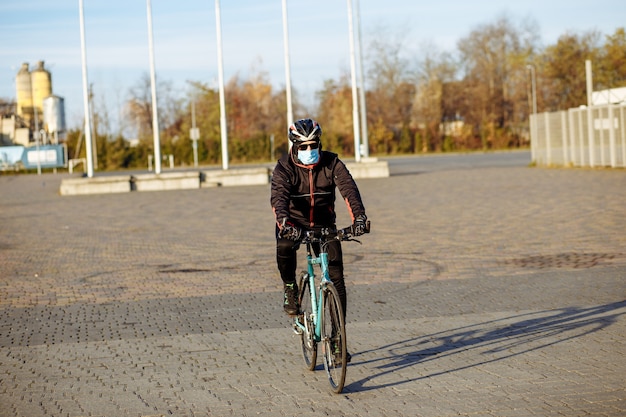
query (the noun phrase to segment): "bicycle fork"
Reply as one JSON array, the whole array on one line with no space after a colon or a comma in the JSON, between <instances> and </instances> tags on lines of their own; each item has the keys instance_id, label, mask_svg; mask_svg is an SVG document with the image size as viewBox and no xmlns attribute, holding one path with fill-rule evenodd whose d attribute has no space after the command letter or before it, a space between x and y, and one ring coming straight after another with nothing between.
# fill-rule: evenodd
<instances>
[{"instance_id":1,"label":"bicycle fork","mask_svg":"<svg viewBox=\"0 0 626 417\"><path fill-rule=\"evenodd\" d=\"M308 335L312 334L311 325L315 323L316 309L312 311L301 311L293 320L293 331L298 335L304 334ZM306 281L310 292L310 298L313 306L316 306L315 301L316 297L314 285L314 272L309 262L308 272L303 275L299 284L302 286ZM301 291L303 287L299 287L299 291Z\"/></svg>"},{"instance_id":2,"label":"bicycle fork","mask_svg":"<svg viewBox=\"0 0 626 417\"><path fill-rule=\"evenodd\" d=\"M304 278L308 280L312 310L311 312L302 311L303 314L295 317L293 325L294 332L299 335L303 333L314 336L310 339L317 343L321 341L322 326L322 322L321 318L323 313L323 294L327 282L331 282L328 273L328 253L320 253L318 258L308 254L307 259L308 271ZM321 268L321 280L318 293L315 287L314 272L314 265L319 264Z\"/></svg>"}]
</instances>

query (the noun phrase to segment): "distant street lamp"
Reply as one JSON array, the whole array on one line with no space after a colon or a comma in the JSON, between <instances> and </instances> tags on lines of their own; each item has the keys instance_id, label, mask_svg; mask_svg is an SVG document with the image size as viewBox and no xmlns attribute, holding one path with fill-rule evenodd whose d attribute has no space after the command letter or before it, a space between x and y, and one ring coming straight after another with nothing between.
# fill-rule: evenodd
<instances>
[{"instance_id":1,"label":"distant street lamp","mask_svg":"<svg viewBox=\"0 0 626 417\"><path fill-rule=\"evenodd\" d=\"M357 87L356 76L355 47L353 23L353 9L351 0L347 0L349 24L350 61L351 69L352 94L353 108L353 125L354 135L355 157L356 162L360 162L361 158L360 145L361 142L360 137L360 129L359 127L360 123L359 119Z\"/></svg>"},{"instance_id":2,"label":"distant street lamp","mask_svg":"<svg viewBox=\"0 0 626 417\"><path fill-rule=\"evenodd\" d=\"M530 143L531 147L531 160L535 162L535 157L536 141L539 139L536 137L537 133L536 127L537 123L537 109L536 86L536 80L535 67L530 64L526 68L530 71L531 79L531 94L532 110L533 118L529 118L530 123L531 139Z\"/></svg>"},{"instance_id":3,"label":"distant street lamp","mask_svg":"<svg viewBox=\"0 0 626 417\"><path fill-rule=\"evenodd\" d=\"M284 48L285 64L286 86L287 117L287 129L293 122L293 111L292 106L290 68L289 46L288 37L288 29L287 6L286 0L282 0L283 28Z\"/></svg>"},{"instance_id":4,"label":"distant street lamp","mask_svg":"<svg viewBox=\"0 0 626 417\"><path fill-rule=\"evenodd\" d=\"M592 68L592 64L591 60L586 60L585 63L586 79L587 101L587 123L588 133L589 155L589 166L593 168L595 165L595 156L593 120L593 116L592 112L593 106L593 87Z\"/></svg>"},{"instance_id":5,"label":"distant street lamp","mask_svg":"<svg viewBox=\"0 0 626 417\"><path fill-rule=\"evenodd\" d=\"M221 32L221 25L220 2L219 0L215 0L216 25L218 64L219 102L220 100L220 125L221 137L222 159L222 166L223 170L228 170L228 147L227 130L225 106L224 78L223 71L222 45Z\"/></svg>"},{"instance_id":6,"label":"distant street lamp","mask_svg":"<svg viewBox=\"0 0 626 417\"><path fill-rule=\"evenodd\" d=\"M199 130L196 126L195 100L195 96L191 103L191 107L192 113L191 111L192 121L192 127L190 131L190 138L192 141L193 156L194 164L194 168L198 168L198 145L197 143L200 137Z\"/></svg>"},{"instance_id":7,"label":"distant street lamp","mask_svg":"<svg viewBox=\"0 0 626 417\"><path fill-rule=\"evenodd\" d=\"M160 142L158 118L158 110L156 90L156 80L154 58L154 50L153 39L152 24L151 1L147 0L147 11L149 46L150 72L151 83L152 103L152 116L154 148L155 170L156 175L161 173L161 161Z\"/></svg>"},{"instance_id":8,"label":"distant street lamp","mask_svg":"<svg viewBox=\"0 0 626 417\"><path fill-rule=\"evenodd\" d=\"M86 159L87 177L91 178L94 174L93 163L93 158L91 130L89 95L87 76L86 56L85 37L84 12L83 0L79 0L80 33L81 44L82 70L83 92L84 115L85 121L84 127L85 131Z\"/></svg>"},{"instance_id":9,"label":"distant street lamp","mask_svg":"<svg viewBox=\"0 0 626 417\"><path fill-rule=\"evenodd\" d=\"M536 79L535 70L534 66L529 64L526 68L530 71L531 77L531 84L532 106L532 110L533 114L537 114L537 110L536 89Z\"/></svg>"},{"instance_id":10,"label":"distant street lamp","mask_svg":"<svg viewBox=\"0 0 626 417\"><path fill-rule=\"evenodd\" d=\"M359 91L362 140L362 152L363 157L368 158L369 156L368 130L367 125L367 119L366 98L364 82L363 59L361 45L361 35L360 12L359 0L355 0L356 10L355 16L356 28L356 42L357 58L359 65Z\"/></svg>"}]
</instances>

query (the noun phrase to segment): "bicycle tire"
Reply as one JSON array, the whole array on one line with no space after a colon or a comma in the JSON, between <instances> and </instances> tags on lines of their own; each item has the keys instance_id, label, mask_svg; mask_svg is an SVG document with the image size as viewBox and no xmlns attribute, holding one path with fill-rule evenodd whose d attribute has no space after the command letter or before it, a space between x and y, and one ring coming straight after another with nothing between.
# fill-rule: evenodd
<instances>
[{"instance_id":1,"label":"bicycle tire","mask_svg":"<svg viewBox=\"0 0 626 417\"><path fill-rule=\"evenodd\" d=\"M303 325L305 326L306 330L301 332L301 345L303 358L307 369L314 370L316 366L317 356L317 344L314 338L314 325L311 316L313 309L311 298L309 276L307 273L303 273L300 277L299 284L299 296L298 300L300 308L300 312L298 318Z\"/></svg>"},{"instance_id":2,"label":"bicycle tire","mask_svg":"<svg viewBox=\"0 0 626 417\"><path fill-rule=\"evenodd\" d=\"M346 377L347 361L347 349L345 321L342 307L338 293L334 286L329 282L323 292L323 311L321 319L322 330L321 339L324 365L331 387L335 393L341 393L344 387Z\"/></svg>"}]
</instances>

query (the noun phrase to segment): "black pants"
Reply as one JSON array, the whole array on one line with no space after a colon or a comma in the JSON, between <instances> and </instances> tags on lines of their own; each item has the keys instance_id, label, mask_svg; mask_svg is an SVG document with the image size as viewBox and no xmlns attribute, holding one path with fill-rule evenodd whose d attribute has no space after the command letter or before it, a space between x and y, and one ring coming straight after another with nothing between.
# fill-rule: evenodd
<instances>
[{"instance_id":1,"label":"black pants","mask_svg":"<svg viewBox=\"0 0 626 417\"><path fill-rule=\"evenodd\" d=\"M297 254L300 244L286 239L277 238L277 263L281 278L284 283L294 283L296 280L297 258ZM344 278L342 250L340 241L334 240L328 244L327 248L328 252L329 268L329 276L338 292L345 316L347 309L347 296ZM320 249L314 247L317 256Z\"/></svg>"}]
</instances>

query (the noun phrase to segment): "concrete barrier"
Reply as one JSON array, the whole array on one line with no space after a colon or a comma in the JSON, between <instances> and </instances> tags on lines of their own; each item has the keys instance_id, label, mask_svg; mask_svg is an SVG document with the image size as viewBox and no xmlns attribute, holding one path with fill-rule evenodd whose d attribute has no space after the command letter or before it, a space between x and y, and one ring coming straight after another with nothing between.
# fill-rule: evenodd
<instances>
[{"instance_id":1,"label":"concrete barrier","mask_svg":"<svg viewBox=\"0 0 626 417\"><path fill-rule=\"evenodd\" d=\"M197 172L169 172L171 173L151 174L139 174L131 177L131 191L160 191L169 190L192 189L200 189L200 174Z\"/></svg>"},{"instance_id":2,"label":"concrete barrier","mask_svg":"<svg viewBox=\"0 0 626 417\"><path fill-rule=\"evenodd\" d=\"M270 169L263 167L257 168L243 168L224 170L215 170L205 171L201 174L203 179L201 183L201 187L230 186L253 185L260 185L269 184L270 173Z\"/></svg>"},{"instance_id":3,"label":"concrete barrier","mask_svg":"<svg viewBox=\"0 0 626 417\"><path fill-rule=\"evenodd\" d=\"M224 170L219 169L202 171L176 172L142 174L117 176L107 176L87 178L78 178L64 179L61 184L60 195L70 195L116 193L135 191L158 191L188 189L197 189L210 187L227 186L262 185L269 184L273 168L265 167L253 167L251 168L239 168ZM374 158L367 158L358 163L354 162L347 162L346 165L355 179L389 177L389 169L386 161L379 161Z\"/></svg>"},{"instance_id":4,"label":"concrete barrier","mask_svg":"<svg viewBox=\"0 0 626 417\"><path fill-rule=\"evenodd\" d=\"M369 178L384 178L389 177L389 170L387 161L379 161L375 158L364 158L359 162L346 162L346 166L355 180L356 179Z\"/></svg>"},{"instance_id":5,"label":"concrete barrier","mask_svg":"<svg viewBox=\"0 0 626 417\"><path fill-rule=\"evenodd\" d=\"M69 195L103 194L110 193L119 193L131 191L131 180L130 176L126 175L124 176L110 176L86 178L71 178L62 180L60 187L60 194L64 196Z\"/></svg>"}]
</instances>

